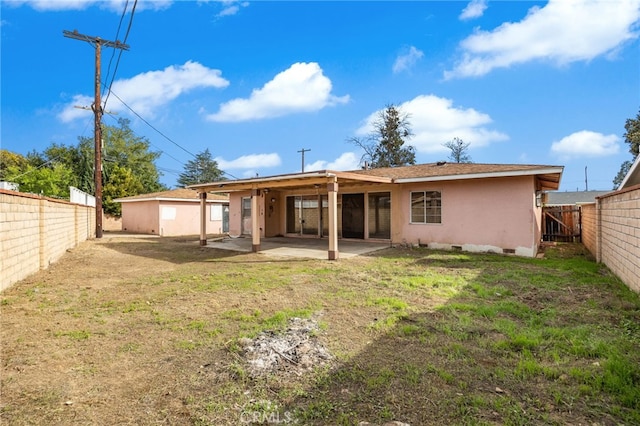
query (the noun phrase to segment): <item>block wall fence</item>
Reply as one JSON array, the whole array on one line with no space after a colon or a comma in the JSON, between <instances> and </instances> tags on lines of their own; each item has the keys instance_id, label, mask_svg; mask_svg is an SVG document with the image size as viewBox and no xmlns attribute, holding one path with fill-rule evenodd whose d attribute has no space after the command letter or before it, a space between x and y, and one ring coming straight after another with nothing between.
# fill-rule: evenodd
<instances>
[{"instance_id":1,"label":"block wall fence","mask_svg":"<svg viewBox=\"0 0 640 426\"><path fill-rule=\"evenodd\" d=\"M582 205L583 229L583 242L587 248L596 258L598 262L602 262L630 288L636 292L640 292L640 184L627 189L610 193L597 198L595 204Z\"/></svg>"},{"instance_id":2,"label":"block wall fence","mask_svg":"<svg viewBox=\"0 0 640 426\"><path fill-rule=\"evenodd\" d=\"M59 259L67 250L90 238L95 237L95 208L39 196L0 189L0 292L16 282L42 269L46 269L49 265Z\"/></svg>"}]
</instances>

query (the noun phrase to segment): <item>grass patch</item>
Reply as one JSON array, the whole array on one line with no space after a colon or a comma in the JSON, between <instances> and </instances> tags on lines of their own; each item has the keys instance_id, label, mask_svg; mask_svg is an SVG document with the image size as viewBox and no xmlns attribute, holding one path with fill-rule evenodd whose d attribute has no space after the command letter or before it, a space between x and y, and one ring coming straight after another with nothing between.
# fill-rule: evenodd
<instances>
[{"instance_id":1,"label":"grass patch","mask_svg":"<svg viewBox=\"0 0 640 426\"><path fill-rule=\"evenodd\" d=\"M383 424L395 420L414 425L445 424L640 424L640 299L614 276L571 244L546 251L546 259L527 259L511 256L434 251L426 249L387 249L377 254L334 262L272 258L256 254L237 254L201 248L194 241L165 239L92 241L74 250L47 270L2 292L0 323L3 346L2 404L0 418L2 424L145 423L210 425L267 424L285 420L307 425ZM249 377L239 340L266 331L283 331L292 317L317 318L323 326L312 338L321 340L335 357L333 366L298 374Z\"/></svg>"}]
</instances>

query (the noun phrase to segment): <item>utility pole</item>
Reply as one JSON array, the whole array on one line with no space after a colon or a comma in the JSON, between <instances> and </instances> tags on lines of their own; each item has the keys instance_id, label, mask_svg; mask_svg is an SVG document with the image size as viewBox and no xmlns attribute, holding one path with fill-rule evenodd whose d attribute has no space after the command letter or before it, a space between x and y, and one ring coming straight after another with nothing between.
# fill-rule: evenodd
<instances>
[{"instance_id":1,"label":"utility pole","mask_svg":"<svg viewBox=\"0 0 640 426\"><path fill-rule=\"evenodd\" d=\"M588 188L588 181L587 166L585 166L585 191L586 191L590 190Z\"/></svg>"},{"instance_id":2,"label":"utility pole","mask_svg":"<svg viewBox=\"0 0 640 426\"><path fill-rule=\"evenodd\" d=\"M296 152L301 153L302 162L301 160L302 165L301 168L301 172L304 173L304 156L305 152L309 152L311 150L309 149L304 149L304 148Z\"/></svg>"},{"instance_id":3,"label":"utility pole","mask_svg":"<svg viewBox=\"0 0 640 426\"><path fill-rule=\"evenodd\" d=\"M102 215L103 211L102 198L102 160L101 156L102 146L102 140L101 119L103 114L103 110L101 104L101 48L102 46L128 50L129 46L118 41L113 42L94 37L81 34L76 30L72 31L62 30L65 37L88 42L94 45L95 49L95 87L94 104L91 106L94 113L94 148L95 152L94 165L94 177L96 208L96 238L102 238L103 234L102 223Z\"/></svg>"}]
</instances>

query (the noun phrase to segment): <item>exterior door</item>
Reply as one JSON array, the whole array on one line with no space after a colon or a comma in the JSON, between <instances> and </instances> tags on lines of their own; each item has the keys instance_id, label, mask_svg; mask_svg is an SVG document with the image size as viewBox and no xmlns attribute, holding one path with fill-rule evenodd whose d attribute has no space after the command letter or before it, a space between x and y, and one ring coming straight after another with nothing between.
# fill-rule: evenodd
<instances>
[{"instance_id":1,"label":"exterior door","mask_svg":"<svg viewBox=\"0 0 640 426\"><path fill-rule=\"evenodd\" d=\"M228 233L229 231L229 205L225 204L222 209L223 213L222 222L222 232L224 233Z\"/></svg>"},{"instance_id":2,"label":"exterior door","mask_svg":"<svg viewBox=\"0 0 640 426\"><path fill-rule=\"evenodd\" d=\"M364 239L364 215L365 209L364 194L342 194L342 238L351 238Z\"/></svg>"},{"instance_id":3,"label":"exterior door","mask_svg":"<svg viewBox=\"0 0 640 426\"><path fill-rule=\"evenodd\" d=\"M247 197L242 199L242 203L241 224L241 233L245 235L251 235L252 231L251 208L251 197Z\"/></svg>"}]
</instances>

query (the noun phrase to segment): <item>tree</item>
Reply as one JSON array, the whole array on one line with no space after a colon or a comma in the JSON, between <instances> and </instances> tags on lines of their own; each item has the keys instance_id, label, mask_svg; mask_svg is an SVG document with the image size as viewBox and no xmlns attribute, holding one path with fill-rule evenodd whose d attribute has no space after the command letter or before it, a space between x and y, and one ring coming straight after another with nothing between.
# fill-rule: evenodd
<instances>
[{"instance_id":1,"label":"tree","mask_svg":"<svg viewBox=\"0 0 640 426\"><path fill-rule=\"evenodd\" d=\"M23 156L17 153L3 149L0 149L0 180L4 181L5 180L11 181L14 177L22 173L22 171L26 169L28 163L27 159ZM13 170L10 173L9 169Z\"/></svg>"},{"instance_id":2,"label":"tree","mask_svg":"<svg viewBox=\"0 0 640 426\"><path fill-rule=\"evenodd\" d=\"M452 162L459 163L471 163L472 161L470 156L467 151L471 143L466 143L460 138L455 137L451 140L442 145L446 147L451 151L449 158Z\"/></svg>"},{"instance_id":3,"label":"tree","mask_svg":"<svg viewBox=\"0 0 640 426\"><path fill-rule=\"evenodd\" d=\"M364 153L361 159L361 163L366 162L372 168L393 167L409 165L415 164L415 148L412 146L404 146L406 140L410 139L413 135L407 114L402 113L399 108L394 105L388 105L384 110L380 111L376 120L372 124L374 129L370 134L363 138L352 137L349 141L363 149Z\"/></svg>"},{"instance_id":4,"label":"tree","mask_svg":"<svg viewBox=\"0 0 640 426\"><path fill-rule=\"evenodd\" d=\"M627 160L622 163L619 171L613 181L614 189L617 189L630 169L633 163L640 153L640 110L635 119L627 119L625 123L625 135L624 133L625 143L629 144L629 151L632 156L632 160Z\"/></svg>"},{"instance_id":5,"label":"tree","mask_svg":"<svg viewBox=\"0 0 640 426\"><path fill-rule=\"evenodd\" d=\"M186 186L198 183L205 183L223 180L223 172L218 167L218 163L212 157L208 148L197 154L194 159L187 162L182 173L178 176L177 183L181 186L186 187Z\"/></svg>"},{"instance_id":6,"label":"tree","mask_svg":"<svg viewBox=\"0 0 640 426\"><path fill-rule=\"evenodd\" d=\"M8 169L8 174L13 177L11 181L19 184L19 190L22 192L28 192L58 198L69 198L69 187L73 181L73 171L65 165L60 163L56 163L51 167L47 166L35 167L31 165L27 165L25 169L20 169L16 166L10 166Z\"/></svg>"},{"instance_id":7,"label":"tree","mask_svg":"<svg viewBox=\"0 0 640 426\"><path fill-rule=\"evenodd\" d=\"M160 157L161 152L151 151L149 141L143 137L137 136L129 126L130 120L120 118L117 126L104 126L102 134L104 139L103 162L103 184L107 184L111 169L116 166L130 169L142 184L142 193L150 193L168 189L158 181L161 175L154 162Z\"/></svg>"},{"instance_id":8,"label":"tree","mask_svg":"<svg viewBox=\"0 0 640 426\"><path fill-rule=\"evenodd\" d=\"M105 213L117 216L121 216L121 204L113 201L115 199L139 194L143 192L144 187L138 176L133 173L131 169L117 165L111 166L110 174L106 180L103 190L103 208Z\"/></svg>"}]
</instances>

